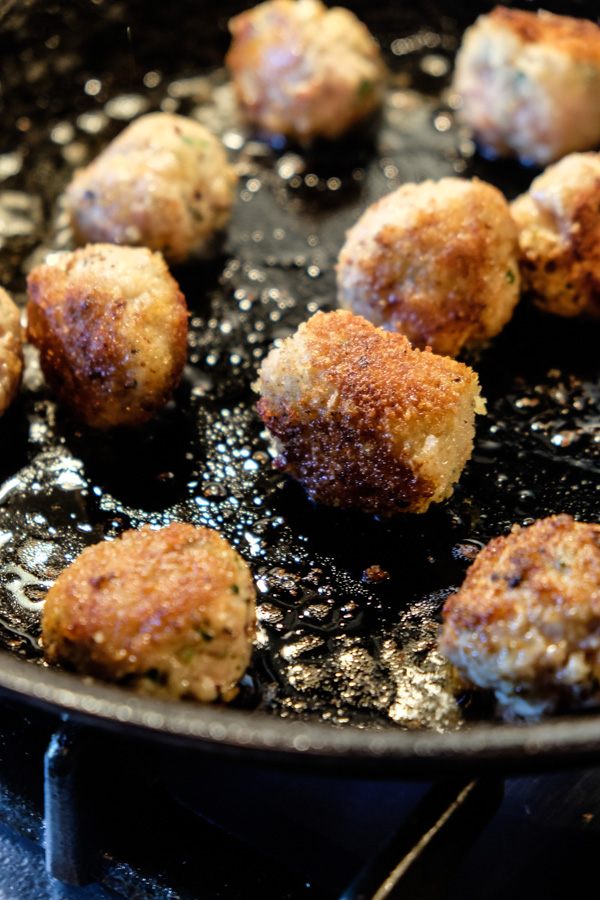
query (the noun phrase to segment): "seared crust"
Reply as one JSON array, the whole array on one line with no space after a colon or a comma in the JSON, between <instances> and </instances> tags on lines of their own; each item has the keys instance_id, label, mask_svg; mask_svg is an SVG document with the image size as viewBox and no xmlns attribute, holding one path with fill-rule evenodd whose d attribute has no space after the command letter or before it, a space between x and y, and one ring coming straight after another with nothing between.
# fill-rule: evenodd
<instances>
[{"instance_id":1,"label":"seared crust","mask_svg":"<svg viewBox=\"0 0 600 900\"><path fill-rule=\"evenodd\" d=\"M574 60L584 60L600 65L600 30L597 24L587 19L553 14L543 9L537 13L498 6L489 13L490 21L509 29L525 43L535 43L540 42L559 45L562 52L568 55Z\"/></svg>"},{"instance_id":2,"label":"seared crust","mask_svg":"<svg viewBox=\"0 0 600 900\"><path fill-rule=\"evenodd\" d=\"M417 347L452 356L486 343L500 331L511 317L519 296L518 253L517 232L505 198L498 189L478 179L444 178L436 182L430 180L417 184L407 183L370 206L348 232L337 265L338 303L378 325L401 332Z\"/></svg>"},{"instance_id":3,"label":"seared crust","mask_svg":"<svg viewBox=\"0 0 600 900\"><path fill-rule=\"evenodd\" d=\"M569 154L533 180L528 191L511 203L511 211L519 230L522 282L523 290L530 292L536 305L548 312L567 317L582 315L598 318L600 313L600 197L600 153Z\"/></svg>"},{"instance_id":4,"label":"seared crust","mask_svg":"<svg viewBox=\"0 0 600 900\"><path fill-rule=\"evenodd\" d=\"M66 193L72 223L78 243L105 242L148 247L162 252L169 263L180 263L192 255L205 252L216 232L224 228L230 216L237 176L227 160L226 152L220 141L203 126L189 117L166 113L150 113L134 121L118 135L90 165L76 171Z\"/></svg>"},{"instance_id":5,"label":"seared crust","mask_svg":"<svg viewBox=\"0 0 600 900\"><path fill-rule=\"evenodd\" d=\"M62 253L55 264L36 266L28 276L27 337L39 350L43 373L56 394L76 418L95 428L138 425L148 420L169 399L180 380L187 353L187 310L185 300L160 254L142 248L120 247L113 245L91 245L70 253Z\"/></svg>"},{"instance_id":6,"label":"seared crust","mask_svg":"<svg viewBox=\"0 0 600 900\"><path fill-rule=\"evenodd\" d=\"M21 381L23 366L23 339L19 309L4 289L0 287L0 416L4 413L17 395Z\"/></svg>"},{"instance_id":7,"label":"seared crust","mask_svg":"<svg viewBox=\"0 0 600 900\"><path fill-rule=\"evenodd\" d=\"M353 507L384 517L401 512L423 512L433 503L449 497L472 450L475 409L479 396L477 376L469 367L448 358L412 349L404 336L383 331L362 318L343 311L315 314L263 362L256 388L261 395L257 407L280 452L273 465L298 479L312 499L334 506Z\"/></svg>"},{"instance_id":8,"label":"seared crust","mask_svg":"<svg viewBox=\"0 0 600 900\"><path fill-rule=\"evenodd\" d=\"M481 15L465 34L456 59L453 88L462 97L459 118L473 129L476 139L489 153L502 155L515 155L525 162L546 165L571 152L594 149L600 141L600 26L588 20L556 15L541 10L536 13L498 7L490 13Z\"/></svg>"},{"instance_id":9,"label":"seared crust","mask_svg":"<svg viewBox=\"0 0 600 900\"><path fill-rule=\"evenodd\" d=\"M440 649L454 664L466 683L493 690L506 710L521 716L535 715L566 706L575 707L600 701L600 525L577 522L563 513L543 519L526 528L514 526L509 535L493 539L479 554L469 570L461 589L446 601Z\"/></svg>"},{"instance_id":10,"label":"seared crust","mask_svg":"<svg viewBox=\"0 0 600 900\"><path fill-rule=\"evenodd\" d=\"M240 108L249 121L270 133L280 133L306 143L317 137L335 139L373 112L381 101L386 70L378 46L366 27L351 11L341 7L328 8L318 0L269 0L234 17L229 24L233 39L226 59Z\"/></svg>"},{"instance_id":11,"label":"seared crust","mask_svg":"<svg viewBox=\"0 0 600 900\"><path fill-rule=\"evenodd\" d=\"M80 672L111 681L122 681L142 692L210 701L220 697L230 699L250 660L255 629L255 591L251 573L242 558L217 532L183 523L174 523L158 531L147 527L126 532L119 538L89 547L58 577L46 596L42 621L42 642L49 661L71 664Z\"/></svg>"}]
</instances>

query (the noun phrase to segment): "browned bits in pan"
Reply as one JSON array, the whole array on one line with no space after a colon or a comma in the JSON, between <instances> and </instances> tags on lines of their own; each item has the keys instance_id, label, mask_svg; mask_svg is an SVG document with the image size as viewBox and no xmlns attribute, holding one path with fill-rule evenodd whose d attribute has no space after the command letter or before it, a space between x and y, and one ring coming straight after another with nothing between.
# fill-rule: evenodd
<instances>
[{"instance_id":1,"label":"browned bits in pan","mask_svg":"<svg viewBox=\"0 0 600 900\"><path fill-rule=\"evenodd\" d=\"M269 0L234 17L230 22L232 43L226 59L240 108L249 121L268 133L279 133L306 143L317 137L337 138L373 112L381 102L386 72L378 46L363 23L349 10L339 7L328 8L318 0Z\"/></svg>"},{"instance_id":2,"label":"browned bits in pan","mask_svg":"<svg viewBox=\"0 0 600 900\"><path fill-rule=\"evenodd\" d=\"M521 716L535 716L562 708L597 704L600 696L600 525L577 522L563 513L539 520L529 527L514 526L510 534L493 539L479 554L469 570L461 588L446 601L440 649L455 665L468 684L493 690L505 711Z\"/></svg>"},{"instance_id":3,"label":"browned bits in pan","mask_svg":"<svg viewBox=\"0 0 600 900\"><path fill-rule=\"evenodd\" d=\"M205 253L216 234L227 225L233 203L237 176L227 160L226 152L220 141L203 126L189 117L165 113L150 113L131 123L88 167L77 170L67 189L67 199L75 235L79 243L91 241L145 246L160 251L170 263L182 262L192 255Z\"/></svg>"},{"instance_id":4,"label":"browned bits in pan","mask_svg":"<svg viewBox=\"0 0 600 900\"><path fill-rule=\"evenodd\" d=\"M418 184L407 183L370 206L348 232L337 265L338 300L341 305L379 325L401 332L416 346L422 349L429 345L435 352L455 356L463 350L481 346L498 334L511 317L519 296L519 278L517 232L506 201L498 189L478 179L471 180L447 177L437 181L428 180Z\"/></svg>"},{"instance_id":5,"label":"browned bits in pan","mask_svg":"<svg viewBox=\"0 0 600 900\"><path fill-rule=\"evenodd\" d=\"M335 506L353 507L385 517L401 512L423 512L433 503L449 497L472 450L476 406L480 403L478 378L471 368L450 358L415 350L403 336L378 329L362 317L341 311L315 314L263 362L256 387L261 396L257 407L279 450L274 465L298 479L312 499Z\"/></svg>"},{"instance_id":6,"label":"browned bits in pan","mask_svg":"<svg viewBox=\"0 0 600 900\"><path fill-rule=\"evenodd\" d=\"M592 149L600 142L600 26L588 20L552 14L542 10L537 13L498 6L491 13L481 15L465 33L456 61L453 88L462 97L461 120L473 129L475 137L487 152L498 155L514 155L524 162L546 165L571 152Z\"/></svg>"},{"instance_id":7,"label":"browned bits in pan","mask_svg":"<svg viewBox=\"0 0 600 900\"><path fill-rule=\"evenodd\" d=\"M362 577L362 581L368 583L377 584L386 580L390 577L388 571L387 571L377 564L375 564L366 568L363 572Z\"/></svg>"},{"instance_id":8,"label":"browned bits in pan","mask_svg":"<svg viewBox=\"0 0 600 900\"><path fill-rule=\"evenodd\" d=\"M72 665L80 672L129 685L144 693L206 701L231 698L249 663L255 630L255 591L252 576L244 560L217 532L185 523L174 523L157 531L148 527L123 533L121 537L88 547L60 575L46 596L42 625L44 649L49 659Z\"/></svg>"},{"instance_id":9,"label":"browned bits in pan","mask_svg":"<svg viewBox=\"0 0 600 900\"><path fill-rule=\"evenodd\" d=\"M19 388L23 367L23 351L22 346L23 340L19 309L4 289L0 288L0 416L4 413L15 397Z\"/></svg>"},{"instance_id":10,"label":"browned bits in pan","mask_svg":"<svg viewBox=\"0 0 600 900\"><path fill-rule=\"evenodd\" d=\"M115 245L90 245L71 253L60 254L53 265L43 264L33 269L28 278L27 337L39 350L42 370L49 384L75 417L91 426L102 429L123 425L138 425L148 420L169 400L181 377L187 353L187 309L185 300L160 254L141 248L120 247Z\"/></svg>"},{"instance_id":11,"label":"browned bits in pan","mask_svg":"<svg viewBox=\"0 0 600 900\"><path fill-rule=\"evenodd\" d=\"M522 281L523 290L530 292L536 305L547 312L568 317L580 315L600 318L600 165L600 153L572 153L547 169L533 181L528 191L511 203L511 211L519 229Z\"/></svg>"}]
</instances>

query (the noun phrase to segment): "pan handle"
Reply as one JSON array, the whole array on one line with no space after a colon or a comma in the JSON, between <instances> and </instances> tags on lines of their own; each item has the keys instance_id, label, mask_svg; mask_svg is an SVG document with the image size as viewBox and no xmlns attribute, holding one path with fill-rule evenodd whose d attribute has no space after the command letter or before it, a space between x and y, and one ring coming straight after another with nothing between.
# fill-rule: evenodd
<instances>
[{"instance_id":1,"label":"pan handle","mask_svg":"<svg viewBox=\"0 0 600 900\"><path fill-rule=\"evenodd\" d=\"M371 859L341 896L339 900L390 900L417 897L421 900L437 900L445 895L452 870L457 868L477 837L499 807L504 793L504 781L498 777L483 776L467 781L443 781L435 784L411 814L376 855Z\"/></svg>"}]
</instances>

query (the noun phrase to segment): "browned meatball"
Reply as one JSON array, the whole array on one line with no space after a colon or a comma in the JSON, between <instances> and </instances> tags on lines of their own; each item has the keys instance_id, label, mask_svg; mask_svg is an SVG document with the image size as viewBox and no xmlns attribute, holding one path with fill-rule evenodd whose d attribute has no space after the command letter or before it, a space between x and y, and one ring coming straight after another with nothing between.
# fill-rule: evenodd
<instances>
[{"instance_id":1,"label":"browned meatball","mask_svg":"<svg viewBox=\"0 0 600 900\"><path fill-rule=\"evenodd\" d=\"M471 180L449 177L436 181L429 180L418 184L407 183L370 206L348 232L337 265L338 302L341 306L367 318L375 324L401 332L418 348L432 347L433 352L456 356L463 350L480 347L498 334L511 317L519 296L519 278L517 232L506 201L498 189L478 179Z\"/></svg>"},{"instance_id":2,"label":"browned meatball","mask_svg":"<svg viewBox=\"0 0 600 900\"><path fill-rule=\"evenodd\" d=\"M128 245L142 245L161 252L170 263L182 262L190 256L205 252L215 233L224 228L231 213L237 176L228 162L225 150L220 141L202 125L189 117L166 113L150 113L134 121L87 167L77 170L67 189L67 200L76 237L79 243L94 242L111 242Z\"/></svg>"},{"instance_id":3,"label":"browned meatball","mask_svg":"<svg viewBox=\"0 0 600 900\"><path fill-rule=\"evenodd\" d=\"M493 690L506 713L521 716L534 716L568 706L577 707L600 702L600 525L577 522L563 513L540 520L528 527L514 526L510 534L493 539L479 554L469 570L461 589L446 601L440 649L453 663L468 684Z\"/></svg>"},{"instance_id":4,"label":"browned meatball","mask_svg":"<svg viewBox=\"0 0 600 900\"><path fill-rule=\"evenodd\" d=\"M582 315L600 318L600 162L600 153L572 153L548 168L531 183L530 189L511 203L511 212L519 230L521 257L522 289L530 292L536 305L547 312L567 317Z\"/></svg>"},{"instance_id":5,"label":"browned meatball","mask_svg":"<svg viewBox=\"0 0 600 900\"><path fill-rule=\"evenodd\" d=\"M180 380L187 353L187 311L186 302L161 255L144 248L121 247L114 245L91 245L71 253L60 254L55 263L36 266L28 277L27 338L39 349L42 369L49 384L75 417L91 426L102 429L123 425L138 425L150 419L170 398Z\"/></svg>"},{"instance_id":6,"label":"browned meatball","mask_svg":"<svg viewBox=\"0 0 600 900\"><path fill-rule=\"evenodd\" d=\"M23 368L23 340L19 309L4 289L0 287L0 416L4 413L15 397L20 385Z\"/></svg>"},{"instance_id":7,"label":"browned meatball","mask_svg":"<svg viewBox=\"0 0 600 900\"><path fill-rule=\"evenodd\" d=\"M154 693L174 698L187 697L203 701L233 698L235 687L249 664L255 631L255 591L251 573L241 556L214 530L176 522L158 531L149 527L128 531L114 541L106 541L86 548L69 567L62 572L46 595L42 621L42 643L49 660L73 665L80 672L111 681L126 683L144 693Z\"/></svg>"},{"instance_id":8,"label":"browned meatball","mask_svg":"<svg viewBox=\"0 0 600 900\"><path fill-rule=\"evenodd\" d=\"M328 8L318 0L269 0L241 13L231 20L232 43L226 58L239 104L247 119L269 133L279 133L307 143L316 137L337 138L376 109L382 99L385 71L379 48L363 23L350 11L341 7Z\"/></svg>"},{"instance_id":9,"label":"browned meatball","mask_svg":"<svg viewBox=\"0 0 600 900\"><path fill-rule=\"evenodd\" d=\"M466 365L427 351L414 350L402 335L387 332L344 310L330 313L316 313L278 348L272 350L262 365L256 387L261 396L257 407L279 450L273 465L300 481L312 499L334 506L353 507L384 517L401 512L423 512L433 503L449 497L472 451L475 409L481 403L477 375Z\"/></svg>"},{"instance_id":10,"label":"browned meatball","mask_svg":"<svg viewBox=\"0 0 600 900\"><path fill-rule=\"evenodd\" d=\"M552 14L543 10L532 12L498 6L490 13L481 15L466 32L457 56L453 86L462 99L459 115L462 121L473 129L476 138L488 152L498 155L515 155L525 162L546 165L573 151L593 149L600 141L600 29L596 23L584 19Z\"/></svg>"}]
</instances>

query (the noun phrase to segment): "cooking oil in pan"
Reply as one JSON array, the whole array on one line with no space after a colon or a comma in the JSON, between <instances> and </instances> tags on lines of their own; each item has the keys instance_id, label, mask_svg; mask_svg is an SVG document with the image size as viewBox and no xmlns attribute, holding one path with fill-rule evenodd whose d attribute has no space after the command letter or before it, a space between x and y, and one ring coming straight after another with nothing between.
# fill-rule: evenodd
<instances>
[{"instance_id":1,"label":"cooking oil in pan","mask_svg":"<svg viewBox=\"0 0 600 900\"><path fill-rule=\"evenodd\" d=\"M486 177L514 197L533 175L517 165L481 161L469 137L456 127L451 97L445 93L457 34L452 29L399 31L397 24L377 23L392 74L382 115L363 133L332 145L304 149L256 140L239 121L224 69L198 73L186 55L149 65L125 91L115 75L120 66L86 72L57 113L54 101L20 110L13 144L0 154L0 238L4 244L2 280L23 303L25 272L50 252L70 247L72 239L60 195L74 167L84 164L133 117L153 108L193 115L222 137L241 179L233 219L213 258L174 269L190 308L188 365L174 399L154 420L133 433L92 434L57 408L31 358L23 392L0 423L7 449L0 463L0 639L4 647L43 665L38 641L40 612L45 591L56 576L87 544L114 538L126 528L185 520L219 529L252 566L257 585L259 633L252 666L237 702L282 717L315 717L334 724L368 728L458 728L466 715L450 668L436 651L440 614L445 597L459 585L478 547L518 523L561 510L597 520L600 500L598 387L593 336L572 322L566 328L528 309L519 311L504 333L475 364L488 402L488 415L479 417L475 451L450 502L421 516L381 521L360 514L319 507L307 500L301 488L272 470L270 444L257 413L252 385L263 356L316 310L335 308L334 265L346 231L370 202L404 182L455 174ZM61 37L47 43L47 72L56 71Z\"/></svg>"}]
</instances>

